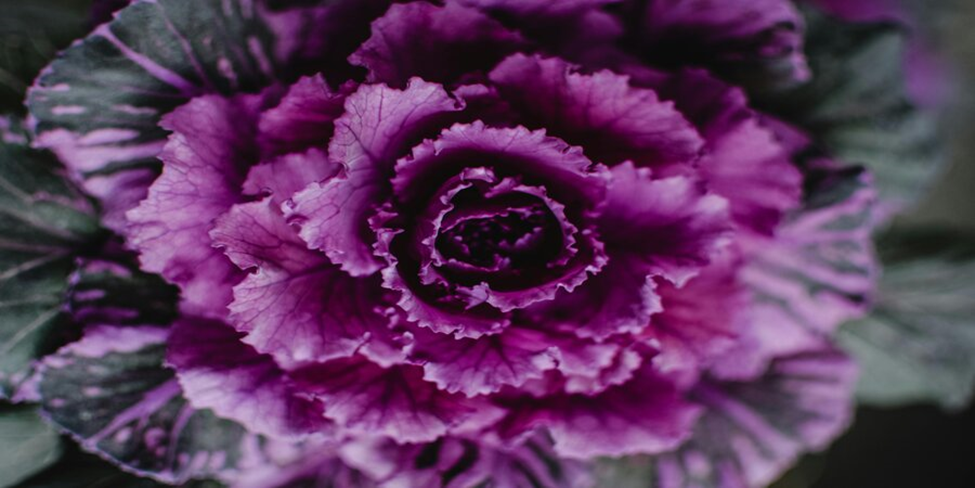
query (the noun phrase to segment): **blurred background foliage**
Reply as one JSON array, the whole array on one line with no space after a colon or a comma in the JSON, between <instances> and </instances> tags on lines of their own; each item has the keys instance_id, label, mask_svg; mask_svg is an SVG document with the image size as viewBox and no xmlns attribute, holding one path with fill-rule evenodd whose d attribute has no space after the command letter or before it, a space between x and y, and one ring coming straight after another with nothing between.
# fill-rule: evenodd
<instances>
[{"instance_id":1,"label":"blurred background foliage","mask_svg":"<svg viewBox=\"0 0 975 488\"><path fill-rule=\"evenodd\" d=\"M774 488L893 488L904 487L969 488L975 486L975 408L946 410L935 406L922 405L894 408L860 407L854 427L827 452L809 456L776 484ZM917 206L898 217L894 229L938 228L941 236L945 230L975 236L975 90L966 89L975 84L975 0L900 0L921 23L914 35L924 39L942 55L945 66L954 78L951 92L944 94L940 130L950 162L938 183ZM24 114L23 95L33 78L54 55L91 28L90 0L0 0L0 113ZM67 445L70 454L23 486L142 486L134 479L111 469L92 456L76 453L77 449ZM22 436L26 454L39 452L33 448L53 442L49 432L32 433L37 426L16 424L0 428L6 434ZM35 457L34 461L45 465L55 460ZM11 482L0 477L0 485ZM73 473L69 482L63 476ZM975 303L975 293L969 299Z\"/></svg>"},{"instance_id":2,"label":"blurred background foliage","mask_svg":"<svg viewBox=\"0 0 975 488\"><path fill-rule=\"evenodd\" d=\"M939 407L918 405L898 408L860 407L853 428L837 441L828 452L808 457L778 482L774 488L967 488L975 486L975 408L945 410ZM937 229L975 236L975 89L975 49L975 3L971 0L901 0L908 11L919 20L919 29L911 35L924 39L941 55L945 68L953 78L942 97L940 129L950 163L932 189L917 205L896 219L894 229ZM967 296L969 310L975 306L975 292ZM975 316L968 316L968 322L975 322ZM975 363L975 357L969 357L969 364ZM932 242L936 246L948 243Z\"/></svg>"},{"instance_id":3,"label":"blurred background foliage","mask_svg":"<svg viewBox=\"0 0 975 488\"><path fill-rule=\"evenodd\" d=\"M902 0L914 16L920 20L920 31L913 34L927 40L943 57L947 69L954 78L951 93L947 95L940 128L948 151L951 164L936 186L916 208L904 214L899 220L899 224L926 225L943 225L975 233L975 90L971 89L975 82L975 2L968 0Z\"/></svg>"}]
</instances>

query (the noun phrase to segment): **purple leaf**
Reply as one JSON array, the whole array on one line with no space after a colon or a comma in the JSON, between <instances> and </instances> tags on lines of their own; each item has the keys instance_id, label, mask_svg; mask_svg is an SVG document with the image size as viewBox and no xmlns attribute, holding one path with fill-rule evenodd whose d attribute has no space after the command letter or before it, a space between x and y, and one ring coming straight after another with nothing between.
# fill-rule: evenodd
<instances>
[{"instance_id":1,"label":"purple leaf","mask_svg":"<svg viewBox=\"0 0 975 488\"><path fill-rule=\"evenodd\" d=\"M692 438L677 451L656 457L656 481L661 488L710 487L744 488L767 485L773 481L803 453L823 449L847 426L852 417L852 395L856 374L855 364L843 354L828 347L822 348L775 360L761 378L745 382L702 382L693 393L693 397L705 407L705 412L694 431Z\"/></svg>"},{"instance_id":2,"label":"purple leaf","mask_svg":"<svg viewBox=\"0 0 975 488\"><path fill-rule=\"evenodd\" d=\"M385 200L389 177L396 159L406 152L414 137L420 134L432 122L462 108L441 86L415 79L402 91L379 85L365 85L346 100L346 113L336 121L335 135L329 147L329 158L344 167L339 176L321 184L313 183L294 197L294 203L288 210L288 218L300 224L302 238L313 248L321 250L345 271L357 276L365 276L377 272L382 265L372 252L373 237L367 223L378 205Z\"/></svg>"},{"instance_id":3,"label":"purple leaf","mask_svg":"<svg viewBox=\"0 0 975 488\"><path fill-rule=\"evenodd\" d=\"M451 3L442 7L423 2L392 5L385 15L372 24L372 36L350 58L351 63L368 68L367 82L384 83L399 87L405 86L411 77L418 77L431 82L452 83L464 76L479 72L486 72L507 55L527 48L527 43L516 33L509 31L503 25L475 9Z\"/></svg>"},{"instance_id":4,"label":"purple leaf","mask_svg":"<svg viewBox=\"0 0 975 488\"><path fill-rule=\"evenodd\" d=\"M231 298L231 287L241 278L241 274L225 256L213 247L208 233L215 220L241 199L241 188L248 169L258 156L255 139L260 97L242 96L232 99L209 96L194 99L165 118L164 125L174 132L161 156L164 166L162 175L153 183L146 200L127 214L129 244L139 251L143 270L161 274L182 289L185 304L196 309L200 314L222 316Z\"/></svg>"},{"instance_id":5,"label":"purple leaf","mask_svg":"<svg viewBox=\"0 0 975 488\"><path fill-rule=\"evenodd\" d=\"M501 434L507 437L519 437L540 427L545 427L555 441L554 449L562 457L584 459L600 456L617 456L666 452L675 448L687 439L700 412L683 400L674 385L659 377L649 368L643 368L628 382L592 396L577 394L550 395L542 398L531 397L504 402L511 412L501 425Z\"/></svg>"},{"instance_id":6,"label":"purple leaf","mask_svg":"<svg viewBox=\"0 0 975 488\"><path fill-rule=\"evenodd\" d=\"M579 68L560 60L515 54L504 61L489 75L504 97L522 116L525 124L532 128L542 128L574 145L582 146L587 156L595 162L610 165L631 161L639 166L658 167L680 166L694 163L699 157L703 142L696 130L670 103L661 101L653 90L630 86L626 77L606 71L589 74L580 73Z\"/></svg>"},{"instance_id":7,"label":"purple leaf","mask_svg":"<svg viewBox=\"0 0 975 488\"><path fill-rule=\"evenodd\" d=\"M223 248L228 257L243 270L253 270L234 290L234 299L230 306L229 322L238 330L247 334L244 340L260 352L273 355L280 364L289 368L310 361L322 361L349 356L371 343L384 342L393 344L402 339L391 330L392 319L385 315L386 306L378 277L358 278L350 276L328 261L324 255L308 249L269 198L261 201L237 205L218 221L212 235L215 244Z\"/></svg>"},{"instance_id":8,"label":"purple leaf","mask_svg":"<svg viewBox=\"0 0 975 488\"><path fill-rule=\"evenodd\" d=\"M422 378L422 369L414 366L393 366L386 369L359 356L307 367L294 373L297 383L312 397L321 401L325 407L325 416L334 420L350 433L387 436L399 442L428 442L451 432L471 430L494 423L501 414L500 410L487 404L483 399L469 399L461 395L444 392Z\"/></svg>"},{"instance_id":9,"label":"purple leaf","mask_svg":"<svg viewBox=\"0 0 975 488\"><path fill-rule=\"evenodd\" d=\"M219 416L239 422L250 432L277 438L299 439L311 435L330 435L333 427L321 414L321 407L306 398L301 397L286 375L269 356L262 355L240 341L241 335L225 324L212 320L184 317L174 324L168 339L167 364L176 369L177 378L190 404L199 409L210 409Z\"/></svg>"}]
</instances>

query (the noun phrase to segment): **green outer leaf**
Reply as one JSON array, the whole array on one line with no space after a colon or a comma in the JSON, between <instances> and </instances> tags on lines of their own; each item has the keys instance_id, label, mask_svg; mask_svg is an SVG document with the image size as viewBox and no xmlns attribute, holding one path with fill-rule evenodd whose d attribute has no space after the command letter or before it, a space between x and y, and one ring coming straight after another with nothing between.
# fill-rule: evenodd
<instances>
[{"instance_id":1,"label":"green outer leaf","mask_svg":"<svg viewBox=\"0 0 975 488\"><path fill-rule=\"evenodd\" d=\"M141 272L135 258L127 255L120 255L83 260L72 275L67 305L74 319L83 324L124 325L169 325L178 315L178 289L164 281L160 276Z\"/></svg>"},{"instance_id":2,"label":"green outer leaf","mask_svg":"<svg viewBox=\"0 0 975 488\"><path fill-rule=\"evenodd\" d=\"M88 201L61 176L58 162L49 154L29 149L27 138L17 122L0 117L0 397L10 397L30 373L32 361L51 351L63 340L61 305L68 277L74 267L74 255L98 241L101 234L93 209Z\"/></svg>"},{"instance_id":3,"label":"green outer leaf","mask_svg":"<svg viewBox=\"0 0 975 488\"><path fill-rule=\"evenodd\" d=\"M57 432L39 416L35 407L19 406L5 406L0 409L0 486L11 486L22 480L27 478L57 461L61 454L62 448L61 439Z\"/></svg>"},{"instance_id":4,"label":"green outer leaf","mask_svg":"<svg viewBox=\"0 0 975 488\"><path fill-rule=\"evenodd\" d=\"M207 93L229 94L255 91L274 82L278 71L274 37L260 8L263 2L246 0L164 0L152 1L138 0L118 13L116 19L65 51L46 69L29 95L28 108L38 122L36 129L41 145L59 148L59 155L71 166L87 176L106 175L134 169L159 167L156 156L168 134L158 126L161 117L194 97ZM88 156L73 166L73 153L87 151Z\"/></svg>"},{"instance_id":5,"label":"green outer leaf","mask_svg":"<svg viewBox=\"0 0 975 488\"><path fill-rule=\"evenodd\" d=\"M54 422L76 438L84 449L120 464L122 469L167 483L181 483L196 478L235 476L241 463L266 462L252 457L259 454L262 441L234 422L217 418L208 410L193 409L185 400L172 371L164 367L166 330L150 327L94 327L87 330L83 339L46 358L40 371L39 389L43 411Z\"/></svg>"},{"instance_id":6,"label":"green outer leaf","mask_svg":"<svg viewBox=\"0 0 975 488\"><path fill-rule=\"evenodd\" d=\"M655 488L654 481L657 477L657 467L652 458L647 456L632 456L627 458L617 459L601 459L596 461L594 465L594 476L603 486L617 488Z\"/></svg>"},{"instance_id":7,"label":"green outer leaf","mask_svg":"<svg viewBox=\"0 0 975 488\"><path fill-rule=\"evenodd\" d=\"M878 245L885 268L875 309L868 318L845 325L839 336L840 343L860 362L862 373L857 393L861 402L868 405L891 406L922 402L933 402L950 409L962 408L970 401L975 390L975 237L944 231L915 231L894 231L880 238Z\"/></svg>"},{"instance_id":8,"label":"green outer leaf","mask_svg":"<svg viewBox=\"0 0 975 488\"><path fill-rule=\"evenodd\" d=\"M866 166L873 172L883 200L895 209L915 202L939 171L944 161L933 115L917 109L906 95L903 61L906 33L896 25L887 23L848 23L828 17L808 7L804 9L807 21L806 53L813 73L812 81L793 89L752 94L764 110L808 130L820 144L845 161Z\"/></svg>"}]
</instances>

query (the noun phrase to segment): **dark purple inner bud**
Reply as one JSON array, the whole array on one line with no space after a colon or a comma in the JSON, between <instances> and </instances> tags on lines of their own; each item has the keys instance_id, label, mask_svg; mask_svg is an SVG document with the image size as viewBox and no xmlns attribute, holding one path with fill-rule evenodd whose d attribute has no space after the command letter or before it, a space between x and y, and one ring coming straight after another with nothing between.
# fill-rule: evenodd
<instances>
[{"instance_id":1,"label":"dark purple inner bud","mask_svg":"<svg viewBox=\"0 0 975 488\"><path fill-rule=\"evenodd\" d=\"M436 242L436 249L447 263L441 270L461 281L471 280L472 285L483 280L489 282L496 289L517 288L524 274L543 270L563 253L565 240L559 220L542 200L533 195L515 191L486 199L476 188L459 193L453 200L456 209L446 215Z\"/></svg>"},{"instance_id":2,"label":"dark purple inner bud","mask_svg":"<svg viewBox=\"0 0 975 488\"><path fill-rule=\"evenodd\" d=\"M444 232L438 238L438 247L444 257L484 268L495 268L506 267L529 258L536 257L546 249L545 241L551 239L552 216L542 204L527 208L510 209L492 217L465 219Z\"/></svg>"}]
</instances>

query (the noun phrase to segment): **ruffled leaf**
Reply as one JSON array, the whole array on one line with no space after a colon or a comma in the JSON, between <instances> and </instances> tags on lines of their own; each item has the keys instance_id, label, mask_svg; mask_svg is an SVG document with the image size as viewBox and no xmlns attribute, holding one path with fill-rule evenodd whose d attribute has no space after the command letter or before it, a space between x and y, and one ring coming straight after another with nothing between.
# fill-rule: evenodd
<instances>
[{"instance_id":1,"label":"ruffled leaf","mask_svg":"<svg viewBox=\"0 0 975 488\"><path fill-rule=\"evenodd\" d=\"M163 329L95 327L89 329L83 339L46 358L41 369L39 388L43 410L53 422L76 438L84 449L117 463L125 470L169 483L178 483L200 477L225 477L236 473L241 465L256 460L252 457L259 454L259 440L238 424L217 418L210 411L194 409L186 403L172 371L162 367L167 333Z\"/></svg>"},{"instance_id":2,"label":"ruffled leaf","mask_svg":"<svg viewBox=\"0 0 975 488\"><path fill-rule=\"evenodd\" d=\"M320 408L306 398L300 397L285 373L269 356L259 354L254 349L240 341L241 335L226 324L205 319L183 318L174 325L168 339L167 364L173 367L186 398L195 408L211 410L221 417L239 422L250 432L274 437L296 439L312 434L326 434L332 427L321 415Z\"/></svg>"},{"instance_id":3,"label":"ruffled leaf","mask_svg":"<svg viewBox=\"0 0 975 488\"><path fill-rule=\"evenodd\" d=\"M622 21L604 10L604 7L620 2L620 0L565 0L554 2L543 0L449 0L447 1L478 8L505 24L515 28L527 38L546 48L547 52L568 59L574 59L577 54L585 52L595 46L602 46L619 40L623 33Z\"/></svg>"},{"instance_id":4,"label":"ruffled leaf","mask_svg":"<svg viewBox=\"0 0 975 488\"><path fill-rule=\"evenodd\" d=\"M595 10L614 3L618 3L621 0L566 0L559 2L552 2L544 0L447 0L453 2L476 7L485 11L497 14L503 13L514 17L526 19L538 17L557 17L583 13L588 11Z\"/></svg>"},{"instance_id":5,"label":"ruffled leaf","mask_svg":"<svg viewBox=\"0 0 975 488\"><path fill-rule=\"evenodd\" d=\"M19 486L18 483L43 470L50 465L56 463L62 452L62 441L56 430L42 419L35 407L19 406L2 406L0 410L0 458L0 486Z\"/></svg>"},{"instance_id":6,"label":"ruffled leaf","mask_svg":"<svg viewBox=\"0 0 975 488\"><path fill-rule=\"evenodd\" d=\"M423 365L425 379L434 382L442 389L451 393L461 392L470 397L497 392L504 386L519 387L529 380L542 378L544 372L555 367L559 356L555 345L548 342L544 333L525 329L509 328L498 334L474 339L456 339L451 335L420 331L416 337L416 343L411 352L411 359Z\"/></svg>"},{"instance_id":7,"label":"ruffled leaf","mask_svg":"<svg viewBox=\"0 0 975 488\"><path fill-rule=\"evenodd\" d=\"M295 195L293 204L287 210L289 220L297 222L301 229L300 234L310 247L324 252L332 262L351 274L358 276L370 275L381 269L381 263L371 252L374 241L368 220L387 197L388 183L395 161L406 154L410 147L447 116L463 108L441 86L414 79L405 90L397 90L381 85L364 85L346 100L346 114L336 121L335 135L329 146L329 157L344 167L339 176L321 184L316 183Z\"/></svg>"},{"instance_id":8,"label":"ruffled leaf","mask_svg":"<svg viewBox=\"0 0 975 488\"><path fill-rule=\"evenodd\" d=\"M334 132L334 121L344 113L344 103L348 94L346 90L333 90L321 75L305 77L292 84L277 106L262 113L259 125L259 135L262 148L266 156L278 156L290 153L300 153L312 148L324 149Z\"/></svg>"},{"instance_id":9,"label":"ruffled leaf","mask_svg":"<svg viewBox=\"0 0 975 488\"><path fill-rule=\"evenodd\" d=\"M803 453L823 449L846 428L852 417L851 393L855 382L855 364L841 353L827 347L776 360L761 378L742 382L724 382L704 381L692 391L692 398L705 408L690 440L675 451L652 458L641 457L602 463L599 477L608 487L612 479L613 486L652 486L662 488L753 488L768 486Z\"/></svg>"},{"instance_id":10,"label":"ruffled leaf","mask_svg":"<svg viewBox=\"0 0 975 488\"><path fill-rule=\"evenodd\" d=\"M559 324L563 329L570 330L581 337L601 340L614 335L638 332L648 325L652 315L662 310L660 296L656 291L657 285L650 270L639 261L622 254L611 256L608 264L596 275L571 293L560 293L550 302L539 304L526 311L527 316L543 323Z\"/></svg>"},{"instance_id":11,"label":"ruffled leaf","mask_svg":"<svg viewBox=\"0 0 975 488\"><path fill-rule=\"evenodd\" d=\"M687 439L700 411L683 400L673 384L659 377L649 367L641 369L628 383L612 387L597 395L551 395L541 398L530 397L503 403L511 412L500 425L502 435L508 437L522 436L540 427L546 428L554 440L554 450L562 457L574 459L590 459L596 456L618 456L665 452L673 449Z\"/></svg>"},{"instance_id":12,"label":"ruffled leaf","mask_svg":"<svg viewBox=\"0 0 975 488\"><path fill-rule=\"evenodd\" d=\"M275 205L281 205L297 192L303 189L312 183L325 181L337 175L341 169L340 165L329 160L326 154L321 149L313 148L306 152L289 154L265 163L252 167L242 188L246 194L258 196L268 194L272 195Z\"/></svg>"},{"instance_id":13,"label":"ruffled leaf","mask_svg":"<svg viewBox=\"0 0 975 488\"><path fill-rule=\"evenodd\" d=\"M308 367L295 372L294 377L303 390L323 403L326 416L352 433L387 436L400 443L428 442L455 430L488 425L497 420L500 412L480 399L471 399L439 390L434 384L423 380L421 368L413 366L393 366L386 369L359 356Z\"/></svg>"},{"instance_id":14,"label":"ruffled leaf","mask_svg":"<svg viewBox=\"0 0 975 488\"><path fill-rule=\"evenodd\" d=\"M372 36L350 58L350 62L368 68L367 81L402 87L414 76L428 81L449 84L468 74L488 71L499 61L509 54L527 48L527 43L517 34L507 29L500 23L475 9L451 3L442 7L423 2L413 2L406 4L395 4L379 19L372 24Z\"/></svg>"},{"instance_id":15,"label":"ruffled leaf","mask_svg":"<svg viewBox=\"0 0 975 488\"><path fill-rule=\"evenodd\" d=\"M399 303L410 319L437 332L472 337L498 332L509 324L506 312L526 304L548 299L559 290L572 290L603 266L606 260L602 247L592 232L589 216L604 198L607 173L604 167L592 164L579 148L568 146L564 141L546 136L545 131L530 131L524 128L491 128L478 121L472 124L457 124L441 133L439 137L414 148L411 156L398 161L393 187L398 201L404 206L419 205L430 213L408 223L405 230L393 212L385 212L375 223L381 240L376 250L392 264L382 271L385 286L402 294ZM551 261L539 263L541 278L511 279L507 288L481 291L474 287L452 287L449 279L443 290L430 286L431 262L438 249L435 240L444 216L452 210L452 197L474 181L501 188L505 186L545 206L563 243ZM544 184L544 189L517 184L523 180ZM486 162L487 168L468 168L471 160ZM480 281L490 286L493 273L484 273L488 276ZM473 277L469 267L457 274ZM501 179L498 174L513 176ZM472 278L474 286L480 283Z\"/></svg>"},{"instance_id":16,"label":"ruffled leaf","mask_svg":"<svg viewBox=\"0 0 975 488\"><path fill-rule=\"evenodd\" d=\"M311 446L305 448L307 454L296 461L276 469L255 470L233 484L233 488L296 488L305 487L338 488L380 488L375 481L358 470L352 468L336 455L333 448Z\"/></svg>"},{"instance_id":17,"label":"ruffled leaf","mask_svg":"<svg viewBox=\"0 0 975 488\"><path fill-rule=\"evenodd\" d=\"M290 59L289 66L305 75L321 72L333 86L338 86L350 80L360 80L363 74L361 68L350 64L347 59L371 36L371 23L383 15L395 0L266 0L273 11L283 15L274 23L281 39L278 47L282 52L281 57Z\"/></svg>"},{"instance_id":18,"label":"ruffled leaf","mask_svg":"<svg viewBox=\"0 0 975 488\"><path fill-rule=\"evenodd\" d=\"M730 223L728 203L723 197L707 193L700 183L691 178L678 176L655 180L650 170L634 168L632 164L624 164L613 169L613 182L609 188L607 201L599 219L599 231L607 246L608 254L626 255L637 261L642 261L649 271L680 286L699 269L710 262L715 253L725 245L730 235Z\"/></svg>"},{"instance_id":19,"label":"ruffled leaf","mask_svg":"<svg viewBox=\"0 0 975 488\"><path fill-rule=\"evenodd\" d=\"M208 232L216 219L242 198L241 190L248 169L259 155L255 140L260 97L243 96L232 98L209 96L195 99L167 116L163 124L174 132L160 157L164 164L163 174L152 184L147 198L137 207L126 214L129 224L126 230L129 245L139 251L142 269L159 274L182 289L184 302L202 314L222 316L231 298L231 288L240 278L240 273L219 251L213 248Z\"/></svg>"},{"instance_id":20,"label":"ruffled leaf","mask_svg":"<svg viewBox=\"0 0 975 488\"><path fill-rule=\"evenodd\" d=\"M749 296L738 279L739 266L734 251L728 250L720 255L717 260L681 288L669 283L661 283L658 288L663 310L653 318L641 337L655 341L660 352L652 361L662 373L681 375L689 384L696 381L699 374L709 369L716 358L733 347L748 331L750 315L748 314Z\"/></svg>"},{"instance_id":21,"label":"ruffled leaf","mask_svg":"<svg viewBox=\"0 0 975 488\"><path fill-rule=\"evenodd\" d=\"M891 406L922 402L933 402L950 409L963 408L970 400L975 390L975 252L975 240L967 235L943 231L895 231L881 237L878 244L884 268L874 309L867 318L847 324L840 332L839 341L861 364L862 374L857 393L861 402L870 405Z\"/></svg>"},{"instance_id":22,"label":"ruffled leaf","mask_svg":"<svg viewBox=\"0 0 975 488\"><path fill-rule=\"evenodd\" d=\"M663 167L696 162L703 144L701 137L690 123L669 103L660 101L655 91L630 86L626 77L606 71L589 74L579 73L575 67L561 60L516 54L503 61L490 75L491 80L522 117L525 125L534 129L544 129L551 135L583 148L587 156L595 162L610 165L630 161L640 166Z\"/></svg>"},{"instance_id":23,"label":"ruffled leaf","mask_svg":"<svg viewBox=\"0 0 975 488\"><path fill-rule=\"evenodd\" d=\"M226 215L220 218L211 234L216 244L243 270L254 269L234 290L234 300L231 304L229 321L237 330L247 333L245 340L260 352L273 355L280 364L289 368L303 363L349 357L362 348L378 353L382 351L371 349L378 343L392 343L398 340L391 329L392 319L385 315L384 292L377 277L359 278L350 276L331 263L320 253L308 250L269 198L258 202L237 205ZM396 352L385 360L395 361Z\"/></svg>"},{"instance_id":24,"label":"ruffled leaf","mask_svg":"<svg viewBox=\"0 0 975 488\"><path fill-rule=\"evenodd\" d=\"M347 448L344 453L349 463L357 465L383 487L415 486L450 488L465 488L477 486L488 486L500 488L581 488L593 485L586 463L559 458L552 450L551 442L539 435L516 447L505 448L465 438L446 437L427 444L401 446L388 442L360 442Z\"/></svg>"},{"instance_id":25,"label":"ruffled leaf","mask_svg":"<svg viewBox=\"0 0 975 488\"><path fill-rule=\"evenodd\" d=\"M556 201L563 205L575 205L589 211L604 199L608 176L606 169L584 156L582 148L569 145L565 141L549 136L547 130L529 130L524 127L508 128L493 128L480 121L468 124L457 124L441 132L438 137L414 147L410 155L399 160L396 165L393 186L398 201L409 204L432 197L438 187L450 177L461 174L470 166L472 157L483 161L484 166L503 174L545 183L546 191Z\"/></svg>"},{"instance_id":26,"label":"ruffled leaf","mask_svg":"<svg viewBox=\"0 0 975 488\"><path fill-rule=\"evenodd\" d=\"M68 330L62 327L61 304L69 285L68 278L74 266L75 255L96 246L101 236L94 210L88 201L61 174L57 161L47 153L31 150L25 133L17 121L0 117L0 397L8 398L14 395L18 385L29 376L33 361L59 346Z\"/></svg>"},{"instance_id":27,"label":"ruffled leaf","mask_svg":"<svg viewBox=\"0 0 975 488\"><path fill-rule=\"evenodd\" d=\"M799 206L801 198L803 177L783 143L777 140L773 131L763 125L759 115L752 109L743 91L716 79L706 72L699 70L684 70L676 74L667 76L645 75L640 77L659 91L663 97L674 101L678 110L694 123L706 141L705 154L701 161L700 168L711 190L729 200L733 217L738 225L765 234L772 234L785 213Z\"/></svg>"},{"instance_id":28,"label":"ruffled leaf","mask_svg":"<svg viewBox=\"0 0 975 488\"><path fill-rule=\"evenodd\" d=\"M531 312L545 320L573 330L582 337L604 338L614 334L636 332L647 326L651 316L662 309L654 278L662 278L680 286L697 273L727 241L731 227L727 201L718 195L707 194L700 184L688 177L678 176L655 180L650 170L625 163L612 169L612 182L607 193L608 198L599 218L599 235L605 244L609 263L602 271L571 293L562 293L551 302L541 305Z\"/></svg>"},{"instance_id":29,"label":"ruffled leaf","mask_svg":"<svg viewBox=\"0 0 975 488\"><path fill-rule=\"evenodd\" d=\"M874 175L888 214L914 202L924 192L943 160L933 117L915 108L905 93L903 66L905 33L894 25L883 23L847 23L833 19L807 8L806 16L809 27L807 51L814 76L809 83L785 92L756 93L759 102L766 110L809 131L817 141L843 160L866 165Z\"/></svg>"}]
</instances>

